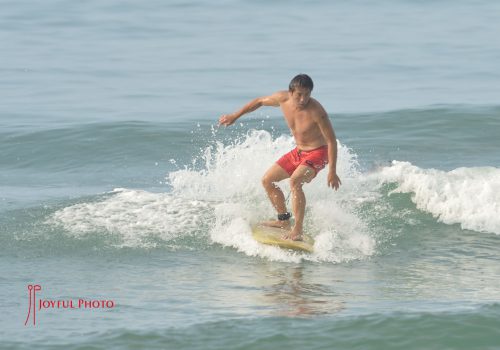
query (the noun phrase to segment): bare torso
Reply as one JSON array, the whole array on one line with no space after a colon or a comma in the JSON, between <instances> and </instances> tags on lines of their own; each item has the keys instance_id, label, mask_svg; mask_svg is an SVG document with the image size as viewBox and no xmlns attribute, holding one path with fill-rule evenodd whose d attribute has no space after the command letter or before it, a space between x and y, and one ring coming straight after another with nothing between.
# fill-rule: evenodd
<instances>
[{"instance_id":1,"label":"bare torso","mask_svg":"<svg viewBox=\"0 0 500 350\"><path fill-rule=\"evenodd\" d=\"M290 129L298 148L305 151L314 149L326 145L327 143L319 127L317 122L326 112L318 101L312 98L311 98L305 107L299 109L288 96L286 91L282 96L280 104L285 119Z\"/></svg>"}]
</instances>

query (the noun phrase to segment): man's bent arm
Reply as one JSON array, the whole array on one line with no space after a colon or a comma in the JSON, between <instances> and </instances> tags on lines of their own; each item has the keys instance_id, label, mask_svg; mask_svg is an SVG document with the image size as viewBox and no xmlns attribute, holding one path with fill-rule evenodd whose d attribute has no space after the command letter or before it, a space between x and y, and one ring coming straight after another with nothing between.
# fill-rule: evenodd
<instances>
[{"instance_id":1,"label":"man's bent arm","mask_svg":"<svg viewBox=\"0 0 500 350\"><path fill-rule=\"evenodd\" d=\"M334 130L328 117L325 111L319 119L318 124L323 135L326 140L328 148L329 173L328 176L328 186L331 186L337 190L341 182L336 172L337 158L337 153L338 153L336 136Z\"/></svg>"},{"instance_id":2,"label":"man's bent arm","mask_svg":"<svg viewBox=\"0 0 500 350\"><path fill-rule=\"evenodd\" d=\"M329 171L333 173L334 174L336 174L337 156L338 151L336 137L334 132L332 128L332 139L327 139L328 151Z\"/></svg>"}]
</instances>

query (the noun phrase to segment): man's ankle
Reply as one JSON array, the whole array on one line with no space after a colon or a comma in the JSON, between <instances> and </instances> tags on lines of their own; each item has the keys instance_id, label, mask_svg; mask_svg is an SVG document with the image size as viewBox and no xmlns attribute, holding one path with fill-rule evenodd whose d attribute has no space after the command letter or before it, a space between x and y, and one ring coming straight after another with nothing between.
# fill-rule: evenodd
<instances>
[{"instance_id":1,"label":"man's ankle","mask_svg":"<svg viewBox=\"0 0 500 350\"><path fill-rule=\"evenodd\" d=\"M278 215L278 220L281 221L289 221L289 220L291 216L290 212L285 212L287 213L279 214Z\"/></svg>"}]
</instances>

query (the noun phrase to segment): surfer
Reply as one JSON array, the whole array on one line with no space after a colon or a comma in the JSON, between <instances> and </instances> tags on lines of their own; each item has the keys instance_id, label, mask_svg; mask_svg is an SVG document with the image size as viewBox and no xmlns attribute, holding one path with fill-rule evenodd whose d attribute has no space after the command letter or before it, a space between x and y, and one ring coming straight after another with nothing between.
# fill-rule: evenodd
<instances>
[{"instance_id":1,"label":"surfer","mask_svg":"<svg viewBox=\"0 0 500 350\"><path fill-rule=\"evenodd\" d=\"M337 144L334 130L326 112L320 103L310 96L313 89L313 81L307 74L299 74L291 80L288 91L280 91L268 96L255 98L238 111L231 114L222 115L219 120L219 125L229 126L244 114L254 111L262 106L280 107L296 143L296 148L284 155L266 171L262 179L262 183L273 206L278 213L278 220L265 222L267 226L279 227L288 231L284 238L295 240L302 240L306 199L302 187L305 183L309 183L317 174L321 170L328 164L327 186L337 190L341 182L336 172L337 154ZM290 220L291 214L287 211L285 197L282 190L275 184L290 177L290 185L292 196L292 211L295 218L295 225L291 227Z\"/></svg>"}]
</instances>

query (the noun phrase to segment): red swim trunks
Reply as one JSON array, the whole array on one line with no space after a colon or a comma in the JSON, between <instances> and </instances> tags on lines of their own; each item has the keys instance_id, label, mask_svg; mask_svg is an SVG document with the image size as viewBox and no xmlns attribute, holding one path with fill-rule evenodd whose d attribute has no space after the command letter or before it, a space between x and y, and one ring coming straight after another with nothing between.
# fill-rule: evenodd
<instances>
[{"instance_id":1,"label":"red swim trunks","mask_svg":"<svg viewBox=\"0 0 500 350\"><path fill-rule=\"evenodd\" d=\"M315 176L322 169L323 169L328 162L328 149L327 144L318 148L312 150L306 151L302 151L296 148L281 157L276 163L280 166L291 176L296 169L300 165L305 165L311 167L315 172Z\"/></svg>"}]
</instances>

